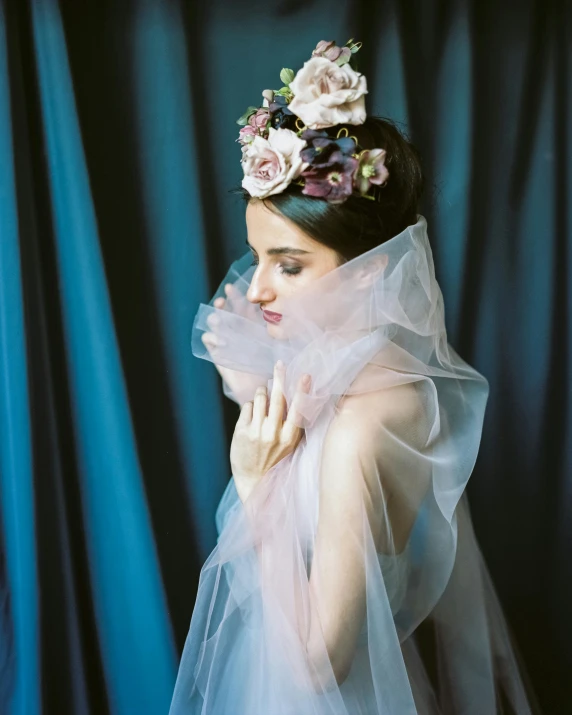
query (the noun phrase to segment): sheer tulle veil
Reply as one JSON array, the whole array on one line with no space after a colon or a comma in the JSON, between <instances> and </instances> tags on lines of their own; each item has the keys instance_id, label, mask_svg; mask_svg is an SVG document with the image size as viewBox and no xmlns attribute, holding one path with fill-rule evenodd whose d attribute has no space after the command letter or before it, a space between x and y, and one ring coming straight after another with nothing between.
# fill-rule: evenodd
<instances>
[{"instance_id":1,"label":"sheer tulle veil","mask_svg":"<svg viewBox=\"0 0 572 715\"><path fill-rule=\"evenodd\" d=\"M251 399L258 384L272 386L273 365L279 357L286 364L285 397L289 406L299 376L310 372L313 384L298 413L304 436L295 451L274 465L243 504L231 478L216 511L217 544L202 568L197 596L170 709L171 715L374 715L444 714L483 715L537 712L473 531L465 490L477 458L489 389L487 380L457 354L447 340L442 293L436 279L425 217L418 215L416 223L384 243L343 264L281 302L284 318L272 336L259 308L245 298L253 271L250 252L234 262L208 305L200 304L192 329L192 354L228 369L223 392L240 405ZM348 573L359 574L359 623L350 636L349 627L334 658L331 646L331 623L316 606L330 582L323 567L340 532L351 547L351 568L340 568L336 577L355 589ZM334 469L346 469L356 487L352 518L321 534L320 520L329 508L324 500ZM357 439L336 463L327 454L340 423ZM217 335L224 339L216 350L208 351L201 340L210 314L218 315ZM228 282L236 289L221 310L212 305Z\"/></svg>"}]
</instances>

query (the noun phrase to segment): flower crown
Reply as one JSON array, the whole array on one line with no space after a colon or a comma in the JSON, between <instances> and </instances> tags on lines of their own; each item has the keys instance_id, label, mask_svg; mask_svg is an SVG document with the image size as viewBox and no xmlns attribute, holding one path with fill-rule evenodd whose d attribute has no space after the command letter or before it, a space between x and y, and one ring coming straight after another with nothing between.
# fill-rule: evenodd
<instances>
[{"instance_id":1,"label":"flower crown","mask_svg":"<svg viewBox=\"0 0 572 715\"><path fill-rule=\"evenodd\" d=\"M354 43L351 38L344 47L336 46L334 41L319 41L310 58L295 75L292 69L283 68L279 76L284 85L278 90L264 90L262 107L250 106L237 122L242 128L236 141L242 145L243 188L252 196L261 198L282 192L292 180L303 187L302 194L319 197L336 204L343 203L352 193L375 201L370 191L386 184L390 173L384 164L386 153L385 149L358 150L359 144L355 136L349 134L347 127L341 127L334 137L324 129L342 124L359 125L366 120L365 96L368 92L365 77L352 66L353 55L361 48L362 42Z\"/></svg>"}]
</instances>

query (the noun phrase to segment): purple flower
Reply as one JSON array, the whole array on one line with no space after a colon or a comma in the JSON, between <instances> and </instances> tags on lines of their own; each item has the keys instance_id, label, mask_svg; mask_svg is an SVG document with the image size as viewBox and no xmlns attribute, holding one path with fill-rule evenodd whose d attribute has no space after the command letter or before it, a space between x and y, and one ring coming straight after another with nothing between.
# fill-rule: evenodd
<instances>
[{"instance_id":1,"label":"purple flower","mask_svg":"<svg viewBox=\"0 0 572 715\"><path fill-rule=\"evenodd\" d=\"M353 192L353 180L359 163L358 160L339 151L333 151L327 164L313 165L305 169L300 175L304 180L304 186L302 193L307 195L326 199L330 203L343 203Z\"/></svg>"},{"instance_id":2,"label":"purple flower","mask_svg":"<svg viewBox=\"0 0 572 715\"><path fill-rule=\"evenodd\" d=\"M378 148L370 150L362 151L359 157L359 167L356 173L356 186L362 195L366 193L372 184L383 185L390 175L385 165L386 150Z\"/></svg>"},{"instance_id":3,"label":"purple flower","mask_svg":"<svg viewBox=\"0 0 572 715\"><path fill-rule=\"evenodd\" d=\"M345 157L350 157L356 150L356 145L354 140L349 137L334 138L329 136L325 130L320 130L306 129L301 133L300 138L306 141L307 146L301 153L303 160L314 166L320 165L329 164L333 153L339 152Z\"/></svg>"},{"instance_id":4,"label":"purple flower","mask_svg":"<svg viewBox=\"0 0 572 715\"><path fill-rule=\"evenodd\" d=\"M283 95L275 94L272 101L268 104L268 110L270 114L270 121L273 128L278 129L288 124L292 123L293 118L295 122L295 115L287 106L288 103L286 99Z\"/></svg>"}]
</instances>

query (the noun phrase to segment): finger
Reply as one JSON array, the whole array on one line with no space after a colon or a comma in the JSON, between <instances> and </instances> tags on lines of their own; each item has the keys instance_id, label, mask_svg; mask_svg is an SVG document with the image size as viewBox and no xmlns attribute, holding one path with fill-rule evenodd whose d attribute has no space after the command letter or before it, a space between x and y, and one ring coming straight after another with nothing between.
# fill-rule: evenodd
<instances>
[{"instance_id":1,"label":"finger","mask_svg":"<svg viewBox=\"0 0 572 715\"><path fill-rule=\"evenodd\" d=\"M251 303L241 291L237 285L230 283L228 283L223 287L228 299L226 308L234 311L246 317L258 317L260 312L258 304ZM231 308L229 308L228 301L230 304Z\"/></svg>"},{"instance_id":2,"label":"finger","mask_svg":"<svg viewBox=\"0 0 572 715\"><path fill-rule=\"evenodd\" d=\"M256 388L254 399L252 419L252 424L256 425L257 429L260 429L267 413L267 390L266 386L262 385Z\"/></svg>"},{"instance_id":3,"label":"finger","mask_svg":"<svg viewBox=\"0 0 572 715\"><path fill-rule=\"evenodd\" d=\"M215 351L217 348L226 346L226 341L221 337L209 332L205 332L201 337L202 342L207 348L210 352Z\"/></svg>"},{"instance_id":4,"label":"finger","mask_svg":"<svg viewBox=\"0 0 572 715\"><path fill-rule=\"evenodd\" d=\"M212 333L202 333L204 334L200 337L203 343L208 350L210 352L217 348L213 340L214 336Z\"/></svg>"},{"instance_id":5,"label":"finger","mask_svg":"<svg viewBox=\"0 0 572 715\"><path fill-rule=\"evenodd\" d=\"M218 296L213 302L214 307L221 309L224 307L225 302L225 298L221 296Z\"/></svg>"},{"instance_id":6,"label":"finger","mask_svg":"<svg viewBox=\"0 0 572 715\"><path fill-rule=\"evenodd\" d=\"M220 318L217 314L212 313L207 316L206 321L207 323L211 329L215 329L219 324L220 326Z\"/></svg>"},{"instance_id":7,"label":"finger","mask_svg":"<svg viewBox=\"0 0 572 715\"><path fill-rule=\"evenodd\" d=\"M301 417L299 410L304 395L309 393L311 382L311 376L307 374L303 374L299 379L296 391L292 400L284 425L290 429L298 429Z\"/></svg>"},{"instance_id":8,"label":"finger","mask_svg":"<svg viewBox=\"0 0 572 715\"><path fill-rule=\"evenodd\" d=\"M222 347L226 345L226 340L220 336L214 333L210 332L204 332L201 338L205 344L208 343L216 347Z\"/></svg>"},{"instance_id":9,"label":"finger","mask_svg":"<svg viewBox=\"0 0 572 715\"><path fill-rule=\"evenodd\" d=\"M282 423L284 413L284 409L286 402L284 394L284 365L281 360L278 360L274 367L273 383L270 398L268 412L268 421L277 427Z\"/></svg>"},{"instance_id":10,"label":"finger","mask_svg":"<svg viewBox=\"0 0 572 715\"><path fill-rule=\"evenodd\" d=\"M245 425L250 423L252 419L253 407L253 401L248 401L243 404L240 411L239 417L237 421L237 426L241 425Z\"/></svg>"},{"instance_id":11,"label":"finger","mask_svg":"<svg viewBox=\"0 0 572 715\"><path fill-rule=\"evenodd\" d=\"M245 300L245 297L237 286L231 283L227 283L224 288L225 293L227 297L226 305L227 309L240 312L243 311L242 304Z\"/></svg>"}]
</instances>

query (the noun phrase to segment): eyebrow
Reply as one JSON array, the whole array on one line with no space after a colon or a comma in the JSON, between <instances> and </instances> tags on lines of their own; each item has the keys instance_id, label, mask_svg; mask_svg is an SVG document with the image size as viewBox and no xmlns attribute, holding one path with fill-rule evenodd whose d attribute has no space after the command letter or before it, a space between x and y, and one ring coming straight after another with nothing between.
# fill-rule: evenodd
<instances>
[{"instance_id":1,"label":"eyebrow","mask_svg":"<svg viewBox=\"0 0 572 715\"><path fill-rule=\"evenodd\" d=\"M271 248L266 251L267 255L273 256L274 255L282 255L286 254L295 255L309 254L311 252L306 250L290 247L284 246L286 247ZM250 244L246 238L245 243L252 251L256 252L254 248Z\"/></svg>"}]
</instances>

